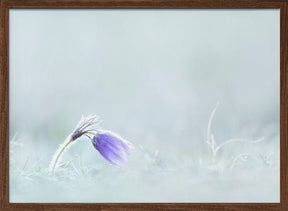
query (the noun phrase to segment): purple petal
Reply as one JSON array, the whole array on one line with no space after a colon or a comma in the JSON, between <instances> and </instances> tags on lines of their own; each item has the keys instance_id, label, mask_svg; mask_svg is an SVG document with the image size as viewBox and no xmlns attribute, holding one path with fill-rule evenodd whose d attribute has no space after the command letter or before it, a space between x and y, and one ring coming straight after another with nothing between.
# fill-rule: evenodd
<instances>
[{"instance_id":1,"label":"purple petal","mask_svg":"<svg viewBox=\"0 0 288 211\"><path fill-rule=\"evenodd\" d=\"M120 166L125 165L127 162L125 155L130 153L132 146L133 145L129 143L119 136L109 131L102 131L97 134L97 135L93 137L93 143L94 147L98 150L103 157L112 164Z\"/></svg>"},{"instance_id":2,"label":"purple petal","mask_svg":"<svg viewBox=\"0 0 288 211\"><path fill-rule=\"evenodd\" d=\"M130 154L131 152L132 144L125 140L123 138L116 134L110 131L104 131L106 132L98 133L97 135L100 139L112 145L120 150L124 150L126 152L124 153Z\"/></svg>"},{"instance_id":3,"label":"purple petal","mask_svg":"<svg viewBox=\"0 0 288 211\"><path fill-rule=\"evenodd\" d=\"M125 165L127 161L126 160L124 156L120 153L118 152L114 149L109 146L110 145L104 144L100 144L102 145L96 143L95 145L93 142L93 144L95 147L104 158L112 164L120 166Z\"/></svg>"}]
</instances>

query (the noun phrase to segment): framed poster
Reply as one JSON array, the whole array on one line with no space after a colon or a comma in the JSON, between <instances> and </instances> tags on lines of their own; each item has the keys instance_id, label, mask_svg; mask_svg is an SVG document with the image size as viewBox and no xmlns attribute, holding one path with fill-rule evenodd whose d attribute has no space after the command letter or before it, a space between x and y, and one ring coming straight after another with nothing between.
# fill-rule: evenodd
<instances>
[{"instance_id":1,"label":"framed poster","mask_svg":"<svg viewBox=\"0 0 288 211\"><path fill-rule=\"evenodd\" d=\"M1 131L1 162L2 208L64 210L64 209L113 210L117 209L146 210L180 209L211 210L285 210L287 201L286 189L287 161L287 91L286 82L287 60L287 3L274 1L253 1L248 3L224 1L219 2L155 1L58 1L1 1Z\"/></svg>"}]
</instances>

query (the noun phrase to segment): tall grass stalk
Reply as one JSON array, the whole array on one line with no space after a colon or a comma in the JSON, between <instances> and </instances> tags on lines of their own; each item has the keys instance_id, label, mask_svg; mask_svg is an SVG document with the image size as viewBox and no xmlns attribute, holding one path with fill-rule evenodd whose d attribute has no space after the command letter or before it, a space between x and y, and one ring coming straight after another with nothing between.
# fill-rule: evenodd
<instances>
[{"instance_id":1,"label":"tall grass stalk","mask_svg":"<svg viewBox=\"0 0 288 211\"><path fill-rule=\"evenodd\" d=\"M208 123L207 132L207 143L209 146L212 153L211 160L212 164L215 164L215 161L217 154L221 148L222 149L225 146L232 143L241 142L246 142L254 144L254 143L258 143L264 140L264 138L263 137L256 140L248 141L244 139L238 138L233 138L226 141L218 145L217 144L215 140L214 135L211 131L212 123L214 117L217 109L219 105L219 102L217 102L216 106L215 106L210 115Z\"/></svg>"}]
</instances>

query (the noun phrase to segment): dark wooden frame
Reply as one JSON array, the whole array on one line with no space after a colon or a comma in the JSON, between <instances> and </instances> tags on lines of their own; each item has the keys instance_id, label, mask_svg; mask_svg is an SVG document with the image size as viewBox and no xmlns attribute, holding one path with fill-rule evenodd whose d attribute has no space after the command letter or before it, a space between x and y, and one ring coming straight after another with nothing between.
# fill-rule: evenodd
<instances>
[{"instance_id":1,"label":"dark wooden frame","mask_svg":"<svg viewBox=\"0 0 288 211\"><path fill-rule=\"evenodd\" d=\"M288 185L287 181L288 177L288 170L287 166L288 156L287 146L288 142L287 136L288 128L288 77L287 73L288 69L288 0L1 0L0 57L1 68L0 81L0 106L1 110L0 127L0 189L0 210L85 210L166 210L242 210L288 210ZM9 8L212 8L225 8L229 9L242 8L276 8L280 9L280 31L281 35L280 40L281 44L280 51L280 85L281 89L280 94L280 137L281 147L280 151L281 155L280 173L281 188L280 203L9 203L9 56Z\"/></svg>"}]
</instances>

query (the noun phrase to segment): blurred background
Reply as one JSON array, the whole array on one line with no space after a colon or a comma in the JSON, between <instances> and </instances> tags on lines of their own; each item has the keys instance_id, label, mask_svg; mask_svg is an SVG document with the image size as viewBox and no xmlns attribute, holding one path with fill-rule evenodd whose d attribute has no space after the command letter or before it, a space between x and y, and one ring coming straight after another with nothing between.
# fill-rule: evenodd
<instances>
[{"instance_id":1,"label":"blurred background","mask_svg":"<svg viewBox=\"0 0 288 211\"><path fill-rule=\"evenodd\" d=\"M280 27L279 10L137 10L114 10L102 9L76 10L10 9L9 24L10 118L10 202L280 202L279 158L280 58ZM89 139L83 137L70 147L64 155L55 177L50 176L47 168L55 150L73 130L82 116L97 114L102 120L101 127L116 132L135 145L127 167L121 168L109 165L93 147ZM232 139L231 143L225 144L214 157L207 140L208 120L218 101L218 106L211 124L211 131L218 146Z\"/></svg>"}]
</instances>

